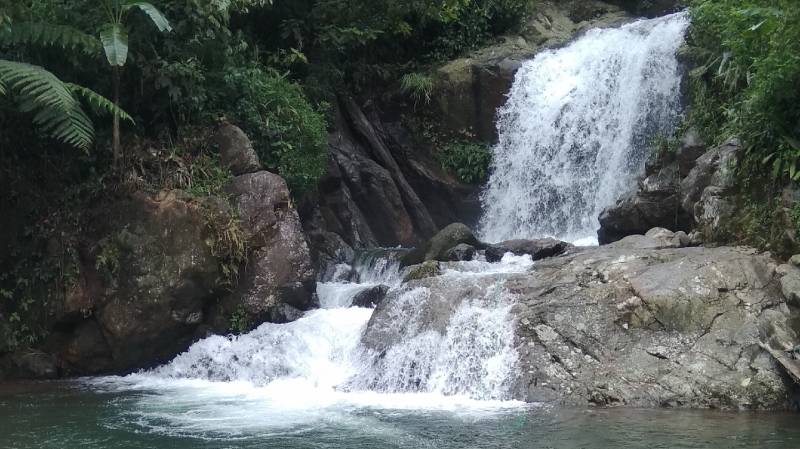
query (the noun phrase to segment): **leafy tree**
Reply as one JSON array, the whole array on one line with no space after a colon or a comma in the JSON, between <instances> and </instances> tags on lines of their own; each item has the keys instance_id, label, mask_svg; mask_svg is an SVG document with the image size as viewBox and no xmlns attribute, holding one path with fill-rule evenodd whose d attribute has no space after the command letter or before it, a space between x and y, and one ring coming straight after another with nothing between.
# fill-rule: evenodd
<instances>
[{"instance_id":1,"label":"leafy tree","mask_svg":"<svg viewBox=\"0 0 800 449\"><path fill-rule=\"evenodd\" d=\"M172 28L165 16L154 6L150 3L137 1L103 0L103 6L106 11L108 22L101 27L99 36L102 43L106 58L113 71L113 104L119 106L120 94L120 80L122 68L127 62L129 48L128 31L125 24L128 12L136 8L147 15L160 32L170 32ZM118 167L121 156L120 133L120 115L115 113L113 123L113 138L112 142L114 166Z\"/></svg>"},{"instance_id":2,"label":"leafy tree","mask_svg":"<svg viewBox=\"0 0 800 449\"><path fill-rule=\"evenodd\" d=\"M76 84L64 82L45 68L36 65L4 59L0 59L0 96L12 101L20 112L32 114L33 122L41 132L63 142L85 150L89 148L94 139L94 127L91 120L83 109L82 100L96 113L106 113L132 121L130 116L107 99L90 89ZM8 46L33 45L85 52L91 52L97 48L97 40L71 27L34 23L14 23L7 15L3 15L0 21L4 25L0 29L0 46Z\"/></svg>"}]
</instances>

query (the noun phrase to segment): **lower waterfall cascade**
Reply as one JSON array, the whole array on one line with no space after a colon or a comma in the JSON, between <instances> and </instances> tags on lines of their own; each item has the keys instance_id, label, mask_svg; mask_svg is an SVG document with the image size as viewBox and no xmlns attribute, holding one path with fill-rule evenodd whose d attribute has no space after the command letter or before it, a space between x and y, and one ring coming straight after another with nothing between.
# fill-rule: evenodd
<instances>
[{"instance_id":1,"label":"lower waterfall cascade","mask_svg":"<svg viewBox=\"0 0 800 449\"><path fill-rule=\"evenodd\" d=\"M482 197L483 215L479 226L482 239L491 242L520 238L554 237L579 244L596 244L599 214L635 185L636 178L642 174L648 150L655 137L671 135L681 112L681 70L676 54L689 23L688 13L684 12L659 18L634 22L617 28L593 29L566 47L542 52L523 64L517 73L507 103L498 113L498 142L494 148L490 179Z\"/></svg>"},{"instance_id":2,"label":"lower waterfall cascade","mask_svg":"<svg viewBox=\"0 0 800 449\"><path fill-rule=\"evenodd\" d=\"M509 390L518 369L512 313L513 296L504 286L504 275L530 271L534 265L530 257L507 254L497 264L479 260L448 263L432 283L403 283L397 250L376 250L362 253L353 263L330 267L316 287L320 307L287 324L266 323L246 334L208 337L163 366L122 377L115 376L86 379L92 389L111 392L148 392L139 399L142 423L173 430L209 426L218 433L244 431L250 419L268 420L276 426L315 421L320 410L361 408L468 411L530 407L516 400ZM614 29L591 31L564 49L548 51L523 65L499 121L500 142L495 149L492 177L483 199L485 211L481 230L485 240L551 235L576 240L593 231L595 213L629 185L643 164L645 139L674 125L679 109L678 92L680 81L674 56L688 22L685 13L657 19L643 20ZM377 323L372 309L352 305L355 295L383 284L389 289L386 299L378 305L392 319ZM434 293L443 297L438 306L448 308L438 328L426 302ZM245 418L241 407L252 408ZM157 404L172 403L168 411Z\"/></svg>"},{"instance_id":3,"label":"lower waterfall cascade","mask_svg":"<svg viewBox=\"0 0 800 449\"><path fill-rule=\"evenodd\" d=\"M114 376L85 379L91 389L109 392L149 392L140 399L141 421L147 423L148 431L168 432L174 429L208 425L211 432L246 431L247 422L237 423L242 411L232 406L219 407L219 403L244 401L261 423L267 416L274 427L294 426L319 418L313 411L358 407L399 410L436 410L461 412L517 409L526 404L509 399L506 388L515 368L516 357L509 301L502 287L502 274L528 271L533 265L530 256L507 255L499 264L476 260L452 264L440 277L443 282L476 287L474 296L462 298L443 332L420 331L416 325L426 318L415 312L429 291L423 287L408 288L400 283L398 258L389 251L374 251L367 257L358 258L355 266L340 264L330 271L330 279L318 283L317 290L321 308L310 311L296 321L285 324L265 323L249 333L235 336L211 336L194 344L190 349L163 366L122 377ZM360 340L374 309L352 306L351 301L358 293L378 285L390 286L392 315L397 317L390 325L402 338L383 355L364 347ZM175 410L175 404L181 404L197 416L189 417ZM218 427L215 420L229 424L237 420L231 431ZM164 421L164 428L152 428L154 420Z\"/></svg>"}]
</instances>

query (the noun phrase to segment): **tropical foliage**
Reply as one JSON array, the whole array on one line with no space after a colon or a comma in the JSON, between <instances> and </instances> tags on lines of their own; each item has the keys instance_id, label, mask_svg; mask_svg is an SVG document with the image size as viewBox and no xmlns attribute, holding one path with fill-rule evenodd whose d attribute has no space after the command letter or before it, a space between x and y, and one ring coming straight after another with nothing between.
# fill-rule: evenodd
<instances>
[{"instance_id":1,"label":"tropical foliage","mask_svg":"<svg viewBox=\"0 0 800 449\"><path fill-rule=\"evenodd\" d=\"M749 172L762 171L777 179L800 180L800 58L800 2L792 0L696 0L691 10L693 22L689 39L689 55L696 67L691 74L692 107L689 119L692 124L700 128L710 140L718 141L733 135L740 137L746 145L747 156L742 168Z\"/></svg>"}]
</instances>

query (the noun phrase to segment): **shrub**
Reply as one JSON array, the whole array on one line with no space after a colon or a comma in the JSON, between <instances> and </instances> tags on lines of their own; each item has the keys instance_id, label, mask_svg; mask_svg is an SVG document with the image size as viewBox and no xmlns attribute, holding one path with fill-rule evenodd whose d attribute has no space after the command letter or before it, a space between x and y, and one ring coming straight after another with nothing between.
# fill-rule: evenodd
<instances>
[{"instance_id":1,"label":"shrub","mask_svg":"<svg viewBox=\"0 0 800 449\"><path fill-rule=\"evenodd\" d=\"M224 79L227 97L222 107L245 131L251 138L262 163L284 177L294 193L298 194L313 188L324 172L327 155L327 134L324 116L307 99L300 86L273 71L256 66L232 70Z\"/></svg>"},{"instance_id":2,"label":"shrub","mask_svg":"<svg viewBox=\"0 0 800 449\"><path fill-rule=\"evenodd\" d=\"M693 23L688 40L690 56L696 66L692 73L691 91L692 103L689 121L700 128L712 141L719 141L730 135L738 135L743 141L747 151L742 165L745 170L765 171L775 178L800 180L800 92L797 88L800 83L800 3L795 0L695 0L691 10Z\"/></svg>"},{"instance_id":3,"label":"shrub","mask_svg":"<svg viewBox=\"0 0 800 449\"><path fill-rule=\"evenodd\" d=\"M466 183L480 183L486 179L488 172L488 168L491 161L491 153L487 145L477 142L465 140L461 140L446 145L436 154L442 166L449 171L457 175L460 180Z\"/></svg>"},{"instance_id":4,"label":"shrub","mask_svg":"<svg viewBox=\"0 0 800 449\"><path fill-rule=\"evenodd\" d=\"M430 102L433 89L433 79L428 75L420 73L411 73L404 75L401 79L401 91L412 98L416 104L422 101L426 104Z\"/></svg>"}]
</instances>

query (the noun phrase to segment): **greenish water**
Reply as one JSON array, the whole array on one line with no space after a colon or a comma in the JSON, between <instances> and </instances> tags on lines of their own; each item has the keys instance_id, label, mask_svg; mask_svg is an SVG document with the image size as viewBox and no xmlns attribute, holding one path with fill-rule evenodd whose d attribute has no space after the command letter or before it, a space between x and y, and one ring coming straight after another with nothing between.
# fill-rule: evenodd
<instances>
[{"instance_id":1,"label":"greenish water","mask_svg":"<svg viewBox=\"0 0 800 449\"><path fill-rule=\"evenodd\" d=\"M472 403L443 407L427 402L427 410L396 402L399 407L352 403L329 404L319 407L279 407L274 404L264 405L257 395L227 394L204 395L201 390L186 388L169 390L103 391L72 383L26 383L0 386L0 448L348 448L438 448L656 448L800 448L800 427L797 415L772 413L730 413L706 411L597 409L589 410L570 410L514 404L481 408Z\"/></svg>"}]
</instances>

